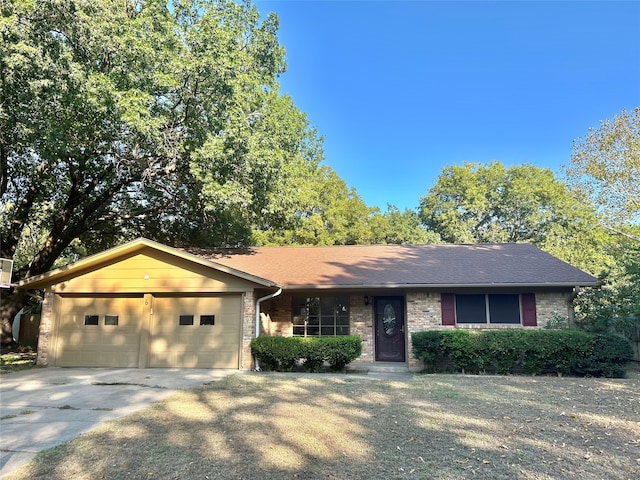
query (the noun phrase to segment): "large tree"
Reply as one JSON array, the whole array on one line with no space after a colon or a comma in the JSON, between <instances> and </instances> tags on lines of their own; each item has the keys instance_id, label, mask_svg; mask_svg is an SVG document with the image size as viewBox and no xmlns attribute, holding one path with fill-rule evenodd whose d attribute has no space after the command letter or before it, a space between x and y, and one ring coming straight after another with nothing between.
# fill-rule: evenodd
<instances>
[{"instance_id":1,"label":"large tree","mask_svg":"<svg viewBox=\"0 0 640 480\"><path fill-rule=\"evenodd\" d=\"M565 184L555 178L552 171L527 164L506 168L498 161L488 165L469 163L444 168L436 183L420 201L420 217L429 230L439 233L446 243L529 242L579 267L596 274L611 260L604 250L609 239L600 226L597 217L589 204L569 191Z\"/></svg>"},{"instance_id":2,"label":"large tree","mask_svg":"<svg viewBox=\"0 0 640 480\"><path fill-rule=\"evenodd\" d=\"M288 180L300 170L318 165L318 138L288 97L279 95L277 77L285 70L284 52L277 39L278 18L271 13L263 20L251 2L237 3L231 0L178 0L168 3L164 0L15 0L1 3L0 44L0 171L2 257L15 258L15 279L44 273L62 257L95 252L128 238L144 235L172 244L238 244L247 239L255 218L269 218L274 224L286 217L293 187ZM3 344L11 339L10 321L28 298L23 290L3 291L0 312Z\"/></svg>"},{"instance_id":3,"label":"large tree","mask_svg":"<svg viewBox=\"0 0 640 480\"><path fill-rule=\"evenodd\" d=\"M612 119L601 122L599 128L590 128L586 136L574 141L574 151L566 171L570 185L575 189L587 194L604 215L607 227L617 230L621 227L640 222L640 148L640 106L629 112L624 110Z\"/></svg>"}]
</instances>

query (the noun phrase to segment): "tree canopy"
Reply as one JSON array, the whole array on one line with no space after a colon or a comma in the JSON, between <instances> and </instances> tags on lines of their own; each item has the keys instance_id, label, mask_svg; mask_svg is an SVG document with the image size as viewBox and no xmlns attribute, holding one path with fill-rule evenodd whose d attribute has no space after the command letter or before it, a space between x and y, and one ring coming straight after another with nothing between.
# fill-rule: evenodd
<instances>
[{"instance_id":1,"label":"tree canopy","mask_svg":"<svg viewBox=\"0 0 640 480\"><path fill-rule=\"evenodd\" d=\"M330 167L322 166L297 179L297 197L294 202L295 208L280 226L263 224L253 232L253 243L260 245L328 245L379 244L383 243L398 244L438 242L440 237L423 229L416 213L410 209L402 212L392 205L388 205L386 213L381 213L379 208L367 206L355 189L351 188Z\"/></svg>"},{"instance_id":2,"label":"tree canopy","mask_svg":"<svg viewBox=\"0 0 640 480\"><path fill-rule=\"evenodd\" d=\"M17 0L2 4L0 67L0 132L1 256L16 259L16 279L48 271L60 257L94 252L141 234L170 244L235 245L246 241L256 218L278 225L293 207L295 187L288 179L317 166L321 158L321 140L289 97L279 94L278 76L285 70L284 51L277 39L278 17L270 13L262 22L255 5L227 0L177 0L168 7L167 1L105 0L98 2L74 0ZM24 294L4 295L1 316L5 336L7 321L24 300Z\"/></svg>"},{"instance_id":3,"label":"tree canopy","mask_svg":"<svg viewBox=\"0 0 640 480\"><path fill-rule=\"evenodd\" d=\"M552 171L527 164L506 168L498 161L488 165L469 163L444 168L436 183L420 201L420 216L428 230L438 233L446 243L529 242L589 272L597 274L610 259L603 251L609 239L601 227L593 209L569 190L564 183L556 179Z\"/></svg>"},{"instance_id":4,"label":"tree canopy","mask_svg":"<svg viewBox=\"0 0 640 480\"><path fill-rule=\"evenodd\" d=\"M601 122L599 128L590 128L586 136L574 142L574 151L566 171L570 185L575 189L586 193L605 216L608 226L616 228L621 226L640 222L640 155L640 106L629 112L624 110L612 119Z\"/></svg>"}]
</instances>

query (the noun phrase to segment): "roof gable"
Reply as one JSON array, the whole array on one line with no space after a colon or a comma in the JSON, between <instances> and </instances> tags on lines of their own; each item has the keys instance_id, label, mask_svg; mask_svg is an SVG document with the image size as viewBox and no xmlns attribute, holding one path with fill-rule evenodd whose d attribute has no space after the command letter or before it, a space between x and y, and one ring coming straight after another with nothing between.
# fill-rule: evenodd
<instances>
[{"instance_id":1,"label":"roof gable","mask_svg":"<svg viewBox=\"0 0 640 480\"><path fill-rule=\"evenodd\" d=\"M76 278L125 260L137 255L144 254L152 257L163 256L167 258L173 258L198 267L198 271L203 272L208 269L238 278L261 286L272 287L278 286L271 281L226 265L219 264L208 259L143 238L140 238L124 244L85 258L81 260L43 274L25 279L18 283L18 287L34 289L46 287Z\"/></svg>"}]
</instances>

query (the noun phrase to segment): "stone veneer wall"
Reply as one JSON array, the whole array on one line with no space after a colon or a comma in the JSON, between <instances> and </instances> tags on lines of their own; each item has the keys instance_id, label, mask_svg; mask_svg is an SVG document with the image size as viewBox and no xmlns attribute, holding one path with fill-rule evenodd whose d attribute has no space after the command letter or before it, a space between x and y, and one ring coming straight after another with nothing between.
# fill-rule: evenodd
<instances>
[{"instance_id":1,"label":"stone veneer wall","mask_svg":"<svg viewBox=\"0 0 640 480\"><path fill-rule=\"evenodd\" d=\"M43 301L41 315L41 320L39 328L39 335L36 361L37 365L43 366L47 366L49 361L49 350L52 338L51 339L52 332L51 331L53 316L53 310L55 295L52 291L47 290Z\"/></svg>"}]
</instances>

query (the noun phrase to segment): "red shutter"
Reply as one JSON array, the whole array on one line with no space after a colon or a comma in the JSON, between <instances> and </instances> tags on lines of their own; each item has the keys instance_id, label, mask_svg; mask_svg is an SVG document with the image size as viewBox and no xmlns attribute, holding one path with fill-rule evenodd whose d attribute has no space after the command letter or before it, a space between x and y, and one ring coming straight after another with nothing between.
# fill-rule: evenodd
<instances>
[{"instance_id":1,"label":"red shutter","mask_svg":"<svg viewBox=\"0 0 640 480\"><path fill-rule=\"evenodd\" d=\"M523 320L523 326L528 327L533 327L537 326L536 303L535 298L535 294L531 293L525 293L521 295L522 308Z\"/></svg>"},{"instance_id":2,"label":"red shutter","mask_svg":"<svg viewBox=\"0 0 640 480\"><path fill-rule=\"evenodd\" d=\"M442 325L455 325L455 311L454 294L450 293L441 293L441 305Z\"/></svg>"}]
</instances>

